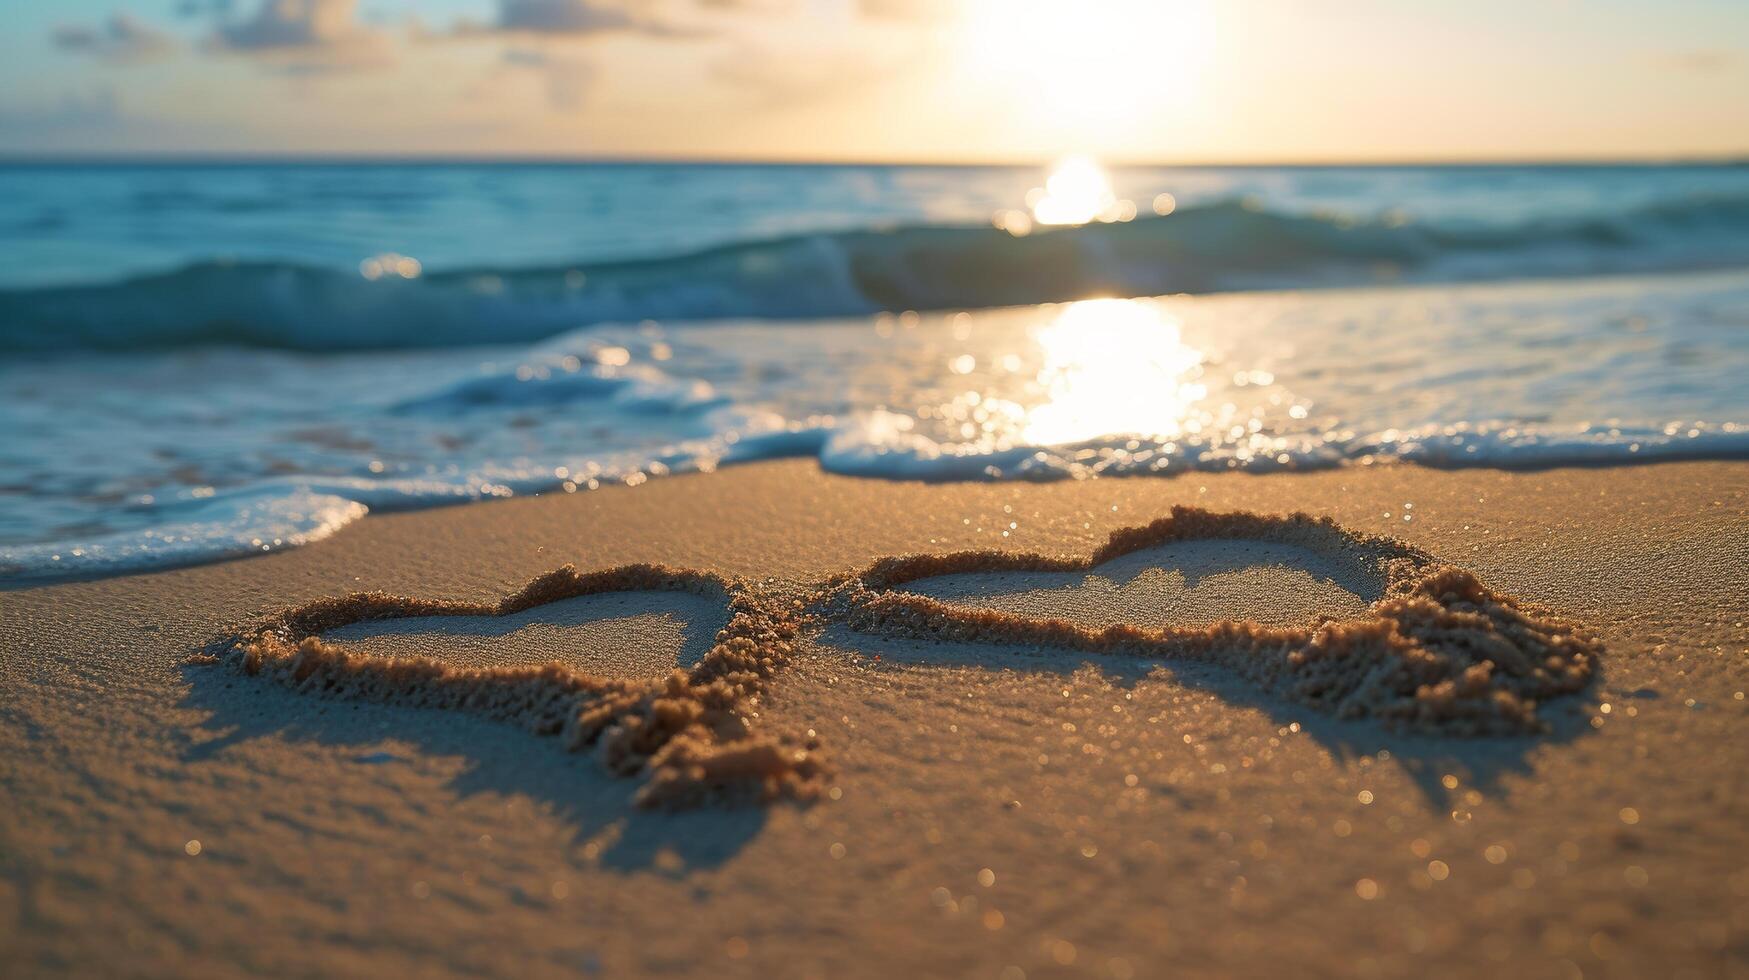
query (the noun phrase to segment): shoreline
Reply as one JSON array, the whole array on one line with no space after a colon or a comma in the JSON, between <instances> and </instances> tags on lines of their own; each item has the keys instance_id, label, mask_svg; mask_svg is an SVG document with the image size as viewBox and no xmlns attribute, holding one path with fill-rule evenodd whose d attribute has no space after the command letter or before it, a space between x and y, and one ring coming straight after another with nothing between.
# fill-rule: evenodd
<instances>
[{"instance_id":1,"label":"shoreline","mask_svg":"<svg viewBox=\"0 0 1749 980\"><path fill-rule=\"evenodd\" d=\"M1717 465L1731 467L1749 463L1749 458L1703 450L1688 452L1680 449L1648 455L1644 460L1591 460L1560 456L1549 462L1500 460L1468 465L1412 458L1357 462L1349 460L1327 467L1257 472L1241 470L1183 470L1165 474L1122 471L1085 479L1062 475L1044 479L1011 478L998 481L954 478L922 479L910 476L839 472L822 467L816 450L728 461L711 470L688 469L660 476L662 482L678 479L701 478L745 467L804 465L813 468L818 475L832 480L871 481L877 484L913 484L926 487L1081 484L1093 481L1191 481L1233 478L1247 479L1294 477L1402 468L1449 474L1472 472L1529 475L1574 471L1634 470L1671 465ZM276 552L226 554L211 558L175 561L161 565L54 576L19 575L0 579L0 594L180 571L270 557L309 547L352 529L365 519L446 511L477 506L591 495L602 491L619 492L636 488L616 483L592 490L566 491L559 488L516 495L467 498L436 497L386 505L365 506L367 512L323 533L316 541L284 547ZM1723 428L1729 435L1745 430L1730 423ZM39 549L46 545L30 544L19 547Z\"/></svg>"},{"instance_id":2,"label":"shoreline","mask_svg":"<svg viewBox=\"0 0 1749 980\"><path fill-rule=\"evenodd\" d=\"M1749 919L1743 690L1748 687L1749 462L1704 462L1521 471L1390 466L1265 475L1185 473L1173 479L924 484L827 475L810 459L786 459L668 477L636 487L368 515L325 540L271 556L0 591L0 799L0 950L21 974L313 972L871 976L892 974L1149 976L1164 973L1469 974L1511 963L1528 975L1741 974ZM647 561L799 589L892 555L992 549L1084 557L1116 529L1147 523L1175 506L1331 517L1353 532L1391 535L1600 632L1599 677L1584 692L1548 701L1549 735L1472 739L1403 734L1293 706L1212 665L810 632L757 705L761 726L817 733L833 769L821 802L650 814L631 804L638 783L513 727L451 712L329 699L183 666L200 646L278 608L360 589L477 604L570 562L587 571ZM1180 553L1171 569L1114 581L1129 601L1257 617L1317 584L1343 603L1343 585L1274 551L1242 560ZM613 612L626 650L682 641L692 614L638 606ZM584 621L503 636L491 645L584 651L601 635ZM972 582L1023 610L1079 582ZM442 632L414 637L440 651Z\"/></svg>"}]
</instances>

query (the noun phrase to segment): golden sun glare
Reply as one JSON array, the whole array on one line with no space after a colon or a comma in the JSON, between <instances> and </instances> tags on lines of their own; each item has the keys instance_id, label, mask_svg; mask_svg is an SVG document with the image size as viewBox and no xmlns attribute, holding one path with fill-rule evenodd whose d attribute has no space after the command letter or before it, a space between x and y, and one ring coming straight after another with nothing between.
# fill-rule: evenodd
<instances>
[{"instance_id":1,"label":"golden sun glare","mask_svg":"<svg viewBox=\"0 0 1749 980\"><path fill-rule=\"evenodd\" d=\"M957 33L962 64L970 82L1000 94L1011 124L1026 127L1057 142L1059 152L1083 152L1119 142L1122 129L1152 124L1158 115L1196 101L1214 42L1214 19L1209 0L968 0Z\"/></svg>"}]
</instances>

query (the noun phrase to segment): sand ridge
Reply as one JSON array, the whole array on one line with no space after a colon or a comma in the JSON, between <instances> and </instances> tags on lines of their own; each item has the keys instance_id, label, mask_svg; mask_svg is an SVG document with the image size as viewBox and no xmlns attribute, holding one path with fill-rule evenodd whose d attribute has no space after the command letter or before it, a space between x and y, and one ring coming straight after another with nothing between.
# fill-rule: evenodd
<instances>
[{"instance_id":1,"label":"sand ridge","mask_svg":"<svg viewBox=\"0 0 1749 980\"><path fill-rule=\"evenodd\" d=\"M1180 506L1156 522L1113 532L1108 542L1084 559L982 551L885 558L862 572L829 579L804 601L716 574L636 564L584 574L567 564L493 604L358 593L286 609L209 648L195 660L274 679L306 693L472 712L561 738L570 751L593 750L610 772L648 777L637 798L641 805L684 807L708 801L812 800L830 773L816 733L756 732L752 706L786 660L803 625L841 622L854 630L944 641L1019 643L1101 653L1218 662L1274 694L1341 717L1368 718L1399 728L1465 735L1540 733L1537 703L1585 687L1602 644L1581 625L1492 590L1471 574L1390 538L1352 533L1327 518L1220 513ZM1170 542L1211 539L1268 541L1303 547L1378 583L1381 596L1362 617L1286 627L1230 619L1204 627L1118 625L1095 629L1062 620L967 608L901 590L902 586L939 575L1001 571L1085 571L1123 555ZM519 615L560 600L613 592L680 592L717 599L729 605L729 621L696 667L645 680L601 676L562 664L461 668L430 657L382 657L322 638L322 634L359 623L420 617Z\"/></svg>"}]
</instances>

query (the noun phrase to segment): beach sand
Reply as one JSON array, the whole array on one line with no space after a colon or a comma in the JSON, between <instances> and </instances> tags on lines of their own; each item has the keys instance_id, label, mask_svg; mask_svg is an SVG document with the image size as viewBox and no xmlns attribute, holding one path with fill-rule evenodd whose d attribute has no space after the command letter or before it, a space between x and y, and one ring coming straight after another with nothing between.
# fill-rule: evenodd
<instances>
[{"instance_id":1,"label":"beach sand","mask_svg":"<svg viewBox=\"0 0 1749 980\"><path fill-rule=\"evenodd\" d=\"M369 517L327 541L285 553L177 571L0 593L0 962L6 975L595 975L1109 977L1268 975L1749 976L1749 744L1743 736L1749 668L1749 463L1694 463L1522 473L1387 466L1298 474L935 485L830 477L808 461L777 461L586 493ZM1173 505L1329 516L1356 532L1393 535L1592 628L1607 645L1587 690L1539 706L1549 733L1481 740L1394 732L1369 719L1339 720L1277 698L1218 666L809 630L753 710L762 729L816 732L831 775L818 802L652 812L632 804L640 784L524 729L470 715L313 696L188 660L207 643L283 606L355 590L490 602L566 562L585 570L650 561L756 580L782 594L894 554L978 548L1088 555L1114 530L1163 517ZM1376 595L1315 554L1272 542L1183 542L1076 573L952 576L916 588L956 604L1101 624L1195 624L1230 616L1286 626L1316 615L1357 616ZM470 667L563 660L599 675L639 675L697 663L723 619L720 605L685 595L585 596L509 617L361 624L337 636L378 654L425 652Z\"/></svg>"}]
</instances>

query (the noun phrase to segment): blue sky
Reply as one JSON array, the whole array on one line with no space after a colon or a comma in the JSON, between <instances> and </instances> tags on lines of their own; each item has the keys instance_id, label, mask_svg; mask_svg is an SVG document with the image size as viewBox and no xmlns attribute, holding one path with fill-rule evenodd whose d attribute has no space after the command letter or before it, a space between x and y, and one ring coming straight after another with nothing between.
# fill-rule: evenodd
<instances>
[{"instance_id":1,"label":"blue sky","mask_svg":"<svg viewBox=\"0 0 1749 980\"><path fill-rule=\"evenodd\" d=\"M0 15L0 153L440 154L1031 161L1079 151L1118 161L1601 158L1742 155L1749 152L1749 3L1720 0L1479 0L1469 3L1405 0L466 0L64 0L9 4Z\"/></svg>"}]
</instances>

